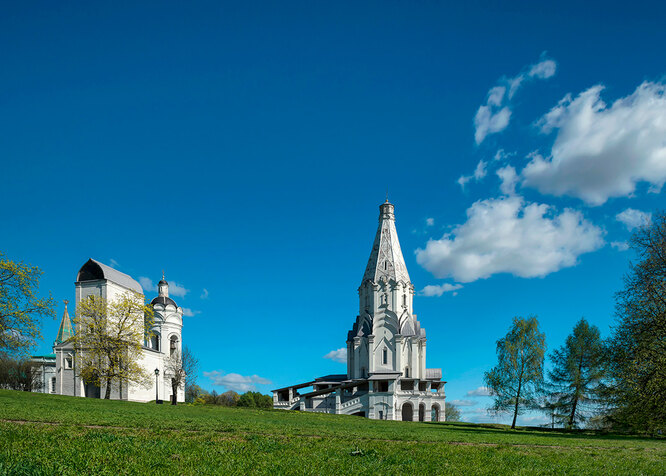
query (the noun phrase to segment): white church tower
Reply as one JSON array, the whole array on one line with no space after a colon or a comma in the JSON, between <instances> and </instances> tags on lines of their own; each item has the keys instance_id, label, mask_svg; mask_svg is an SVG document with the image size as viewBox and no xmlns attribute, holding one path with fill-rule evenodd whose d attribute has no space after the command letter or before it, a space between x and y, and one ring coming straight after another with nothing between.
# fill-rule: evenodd
<instances>
[{"instance_id":1,"label":"white church tower","mask_svg":"<svg viewBox=\"0 0 666 476\"><path fill-rule=\"evenodd\" d=\"M297 385L274 390L274 408L365 416L369 418L410 421L445 421L445 395L441 369L426 369L426 335L413 311L414 287L410 279L399 242L395 222L394 205L387 201L380 205L379 224L368 262L359 289L359 313L353 326L347 337L347 374L329 375ZM313 391L298 393L311 386Z\"/></svg>"},{"instance_id":2,"label":"white church tower","mask_svg":"<svg viewBox=\"0 0 666 476\"><path fill-rule=\"evenodd\" d=\"M409 277L399 243L395 224L394 205L387 201L380 206L379 224L370 256L359 290L359 314L347 340L348 362L347 375L352 379L383 375L419 379L425 379L425 362L426 342L425 333L413 312L414 287Z\"/></svg>"}]
</instances>

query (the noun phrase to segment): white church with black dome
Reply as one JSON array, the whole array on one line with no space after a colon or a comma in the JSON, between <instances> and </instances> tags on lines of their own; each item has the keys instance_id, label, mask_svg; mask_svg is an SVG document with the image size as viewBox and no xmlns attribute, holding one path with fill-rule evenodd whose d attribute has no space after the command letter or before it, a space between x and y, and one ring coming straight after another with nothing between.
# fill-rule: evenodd
<instances>
[{"instance_id":1,"label":"white church with black dome","mask_svg":"<svg viewBox=\"0 0 666 476\"><path fill-rule=\"evenodd\" d=\"M158 295L151 302L154 312L154 324L152 328L152 337L144 341L140 364L151 375L157 375L149 387L123 382L111 391L111 398L144 402L158 399L168 400L172 398L171 376L165 370L165 359L176 352L180 353L182 348L183 309L169 296L169 286L163 274L158 284ZM41 392L65 395L98 398L105 393L104 383L101 388L84 382L77 373L76 364L76 350L70 338L75 333L75 327L69 315L65 300L65 309L56 339L53 346L53 354L42 356L32 356L33 364L41 370L42 379ZM136 293L141 300L145 299L143 287L130 276L91 258L79 270L75 284L75 303L77 304L91 295L98 296L111 301L126 293ZM180 388L176 394L177 401L184 402L184 389Z\"/></svg>"}]
</instances>

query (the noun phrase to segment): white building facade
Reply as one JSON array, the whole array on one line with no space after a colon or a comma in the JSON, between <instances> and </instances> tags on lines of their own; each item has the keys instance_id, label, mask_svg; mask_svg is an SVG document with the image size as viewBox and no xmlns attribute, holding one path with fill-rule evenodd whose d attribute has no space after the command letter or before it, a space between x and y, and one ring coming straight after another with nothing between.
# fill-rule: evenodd
<instances>
[{"instance_id":1,"label":"white building facade","mask_svg":"<svg viewBox=\"0 0 666 476\"><path fill-rule=\"evenodd\" d=\"M379 224L368 263L359 290L359 313L347 339L347 373L343 375L330 375L297 385L273 390L274 408L341 414L361 415L369 418L410 421L443 421L445 417L445 392L441 369L426 369L426 334L413 311L414 287L410 279L400 247L395 224L394 205L386 201L380 208ZM298 392L312 386L312 391L302 393Z\"/></svg>"},{"instance_id":2,"label":"white building facade","mask_svg":"<svg viewBox=\"0 0 666 476\"><path fill-rule=\"evenodd\" d=\"M146 387L130 382L116 382L111 390L111 398L132 401L171 400L172 396L171 376L165 370L165 359L182 351L182 342L183 310L168 295L168 284L163 276L158 286L158 295L151 302L154 312L153 336L144 340L139 363L151 377L151 384ZM46 356L37 356L32 359L35 365L49 370L48 376L44 378L44 386L36 391L66 395L99 398L105 394L104 381L101 387L85 383L78 373L76 367L76 350L70 338L76 332L66 307L60 326L59 332L53 347L53 354ZM90 258L79 270L75 284L75 292L76 304L92 295L101 297L110 302L130 292L143 302L144 294L141 285L128 275ZM176 395L177 402L184 402L184 389L179 388Z\"/></svg>"}]
</instances>

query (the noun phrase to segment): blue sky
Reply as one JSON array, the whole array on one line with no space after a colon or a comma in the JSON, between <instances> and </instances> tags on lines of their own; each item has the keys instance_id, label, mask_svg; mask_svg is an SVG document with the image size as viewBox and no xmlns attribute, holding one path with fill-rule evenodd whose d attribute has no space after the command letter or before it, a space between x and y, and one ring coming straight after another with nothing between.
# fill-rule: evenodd
<instances>
[{"instance_id":1,"label":"blue sky","mask_svg":"<svg viewBox=\"0 0 666 476\"><path fill-rule=\"evenodd\" d=\"M0 131L0 248L8 257L36 264L44 271L41 289L53 292L61 318L63 298L73 301L76 271L90 256L135 277L158 281L162 271L183 289L174 299L187 310L183 339L201 359L199 382L206 389L270 389L345 370L345 365L323 356L342 347L357 312L357 290L372 245L379 209L387 189L396 208L398 232L410 275L416 287L415 309L428 335L428 367L443 367L449 399L461 403L468 419L481 422L489 399L472 395L495 360L495 341L506 332L514 315L538 314L550 350L560 345L582 315L608 335L613 321L613 299L632 254L623 248L631 229L665 206L661 189L666 177L666 118L663 4L593 2L566 4L467 2L461 7L438 2L234 3L221 2L78 4L43 3L7 5L0 20ZM59 323L44 322L44 341L35 352L48 352Z\"/></svg>"}]
</instances>

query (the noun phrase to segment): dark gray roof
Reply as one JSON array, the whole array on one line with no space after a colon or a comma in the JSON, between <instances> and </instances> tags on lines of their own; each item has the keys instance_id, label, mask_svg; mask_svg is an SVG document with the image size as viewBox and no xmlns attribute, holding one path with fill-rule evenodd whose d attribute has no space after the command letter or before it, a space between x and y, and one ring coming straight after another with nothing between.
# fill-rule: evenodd
<instances>
[{"instance_id":1,"label":"dark gray roof","mask_svg":"<svg viewBox=\"0 0 666 476\"><path fill-rule=\"evenodd\" d=\"M159 304L166 307L166 306L170 304L177 308L178 307L174 300L168 297L161 296L157 296L151 301L151 305Z\"/></svg>"},{"instance_id":2,"label":"dark gray roof","mask_svg":"<svg viewBox=\"0 0 666 476\"><path fill-rule=\"evenodd\" d=\"M90 258L81 268L77 275L77 282L82 282L100 280L107 280L131 290L143 294L143 290L139 283L128 275Z\"/></svg>"}]
</instances>

